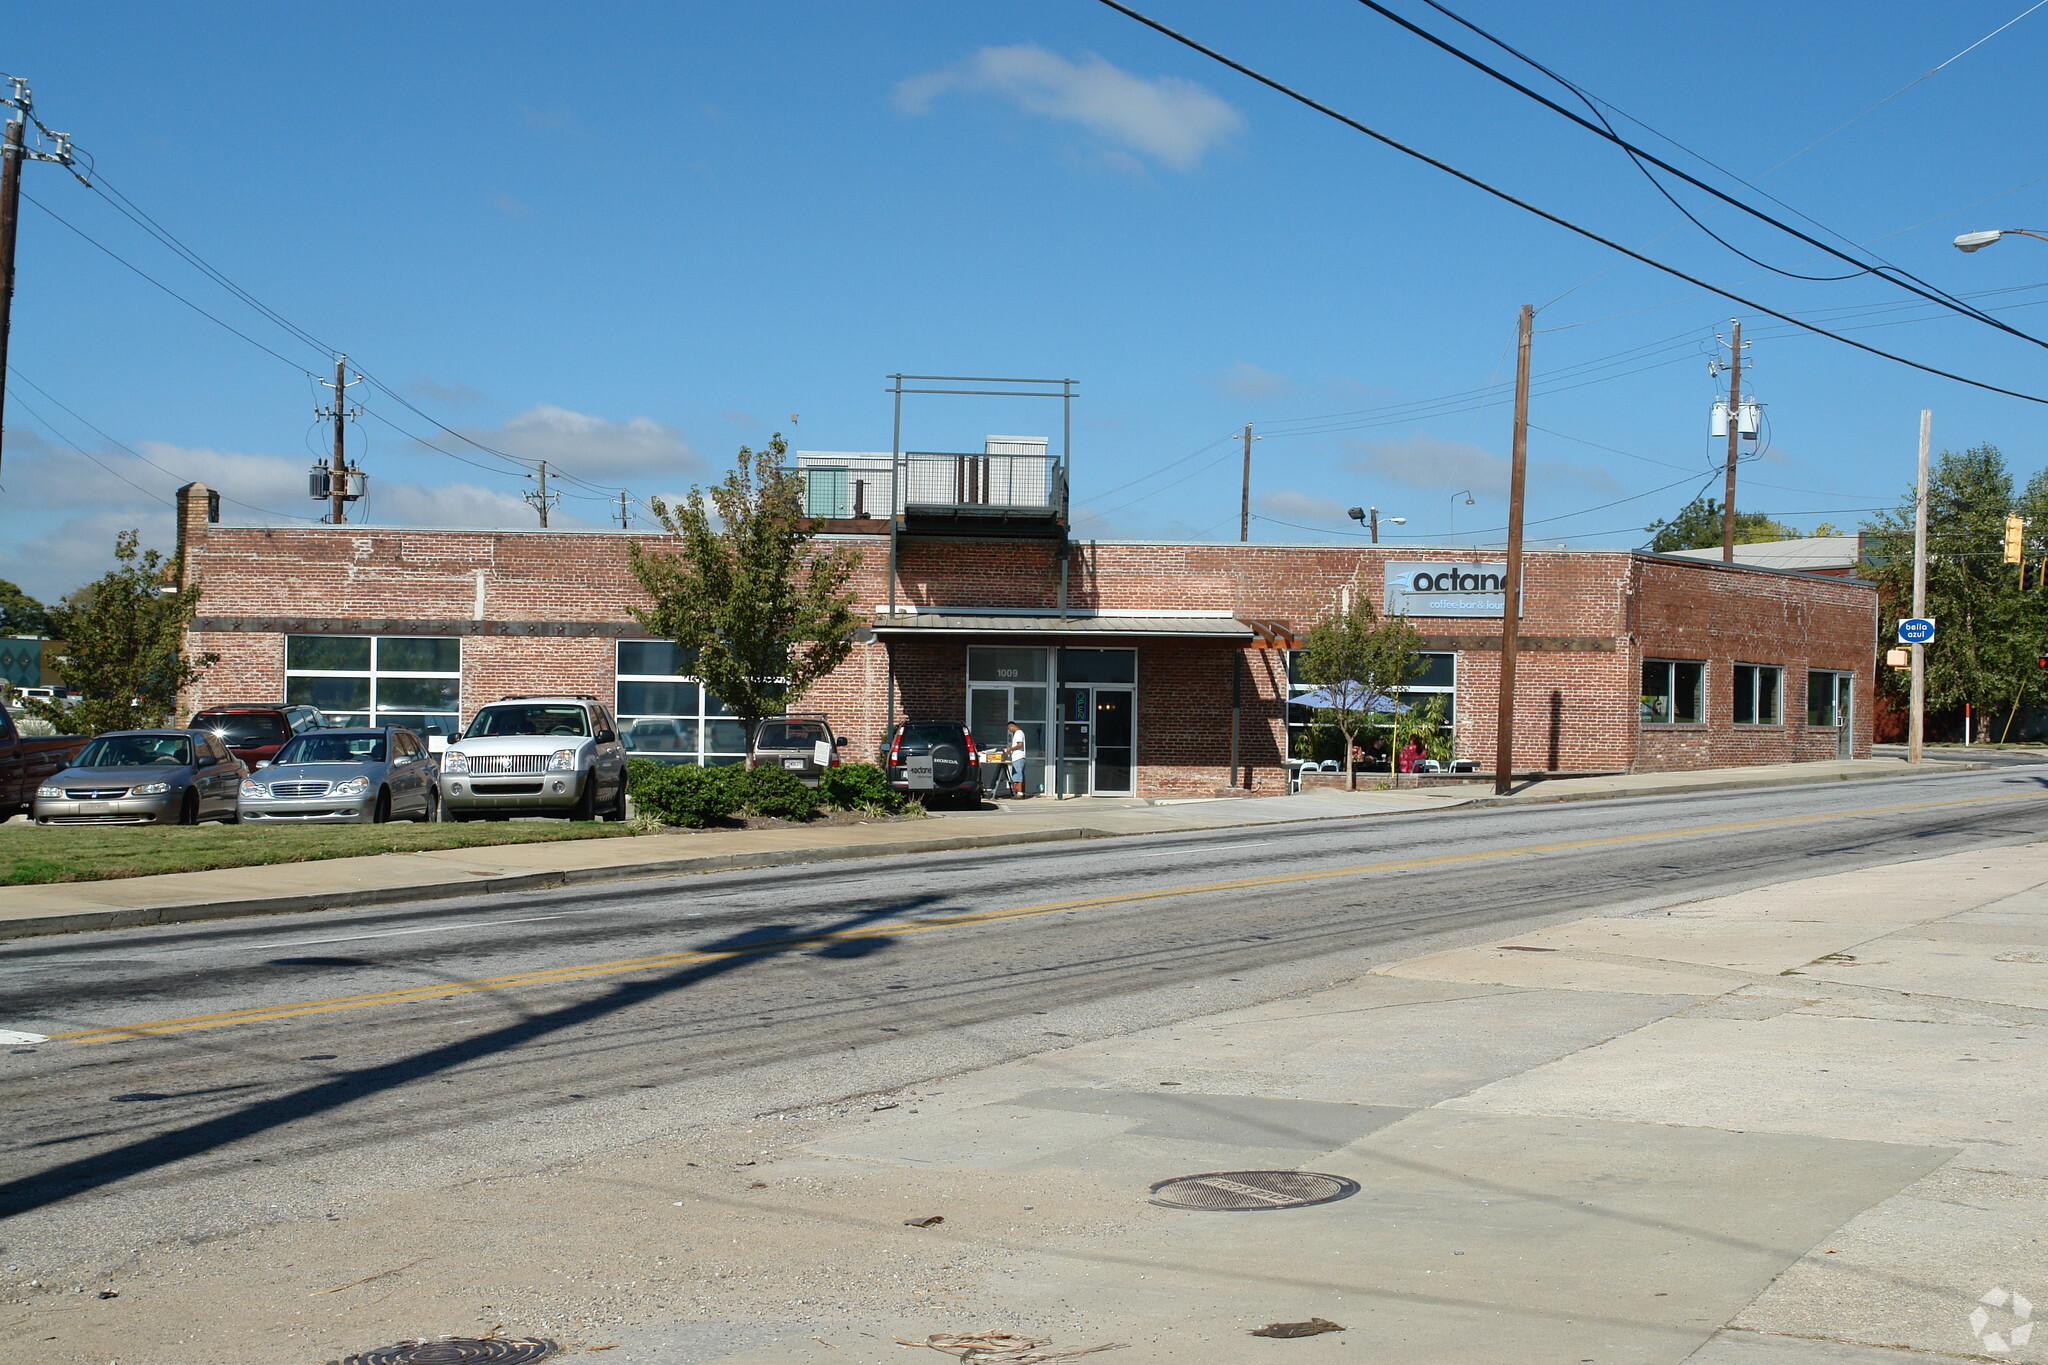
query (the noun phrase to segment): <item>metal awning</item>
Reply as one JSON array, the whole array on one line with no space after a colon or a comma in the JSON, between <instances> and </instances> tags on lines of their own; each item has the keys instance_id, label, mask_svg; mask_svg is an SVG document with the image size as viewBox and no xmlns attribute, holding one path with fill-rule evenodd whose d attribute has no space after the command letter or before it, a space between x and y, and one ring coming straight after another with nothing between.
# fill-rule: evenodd
<instances>
[{"instance_id":1,"label":"metal awning","mask_svg":"<svg viewBox=\"0 0 2048 1365\"><path fill-rule=\"evenodd\" d=\"M875 635L903 637L976 634L1079 635L1155 636L1250 641L1255 631L1240 620L1225 616L1152 616L1133 614L1071 612L1064 620L1055 612L1020 614L979 614L968 612L920 611L913 613L878 613L871 624Z\"/></svg>"}]
</instances>

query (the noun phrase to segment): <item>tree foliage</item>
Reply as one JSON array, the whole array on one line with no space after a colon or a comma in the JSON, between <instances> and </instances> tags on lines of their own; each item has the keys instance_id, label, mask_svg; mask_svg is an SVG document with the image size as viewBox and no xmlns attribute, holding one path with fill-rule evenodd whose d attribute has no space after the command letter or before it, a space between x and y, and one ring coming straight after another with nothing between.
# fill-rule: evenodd
<instances>
[{"instance_id":1,"label":"tree foliage","mask_svg":"<svg viewBox=\"0 0 2048 1365\"><path fill-rule=\"evenodd\" d=\"M2048 469L2036 475L2019 495L2000 449L1985 443L1962 452L1943 451L1930 467L1928 515L1927 614L1937 620L1937 638L1926 650L1927 701L1931 710L1958 709L1968 703L1987 737L1994 724L2002 737L2022 707L2048 696L2048 683L2035 660L2048 651L2048 607L2035 572L2026 591L2019 585L2021 567L2003 562L2005 519L2015 510L2028 520L2024 552L2036 571L2048 553ZM1911 614L1915 503L1910 489L1897 509L1880 514L1868 524L1873 563L1865 572L1879 585L1883 623ZM1903 697L1905 681L1886 669L1883 685Z\"/></svg>"},{"instance_id":2,"label":"tree foliage","mask_svg":"<svg viewBox=\"0 0 2048 1365\"><path fill-rule=\"evenodd\" d=\"M218 655L187 656L184 637L201 595L196 587L174 592L163 591L177 579L177 561L139 547L139 532L130 530L117 535L114 569L49 610L50 631L65 643L59 670L67 684L84 694L71 708L40 701L27 701L27 709L66 732L91 734L164 724L174 716L179 694L217 660Z\"/></svg>"},{"instance_id":3,"label":"tree foliage","mask_svg":"<svg viewBox=\"0 0 2048 1365\"><path fill-rule=\"evenodd\" d=\"M1302 679L1328 692L1332 705L1318 710L1318 719L1334 726L1343 735L1347 784L1355 789L1357 779L1353 754L1355 734L1370 722L1369 717L1392 701L1394 692L1422 672L1421 636L1403 615L1380 618L1363 591L1354 591L1350 605L1331 613L1309 630L1301 670Z\"/></svg>"},{"instance_id":4,"label":"tree foliage","mask_svg":"<svg viewBox=\"0 0 2048 1365\"><path fill-rule=\"evenodd\" d=\"M1669 520L1654 521L1644 529L1653 536L1648 549L1657 554L1679 550L1716 548L1723 544L1723 508L1718 499L1702 495L1692 500ZM1735 517L1735 539L1737 543L1752 543L1799 538L1801 533L1794 527L1778 522L1761 512L1738 512Z\"/></svg>"},{"instance_id":5,"label":"tree foliage","mask_svg":"<svg viewBox=\"0 0 2048 1365\"><path fill-rule=\"evenodd\" d=\"M632 614L655 636L673 641L693 658L692 672L751 728L763 716L778 714L848 656L857 624L849 584L860 555L849 548L822 549L813 543L817 523L804 514L801 479L783 465L787 444L778 435L758 454L742 446L731 474L707 492L694 487L686 500L672 506L655 497L649 504L671 539L666 545L629 547L631 567L653 604Z\"/></svg>"},{"instance_id":6,"label":"tree foliage","mask_svg":"<svg viewBox=\"0 0 2048 1365\"><path fill-rule=\"evenodd\" d=\"M51 634L50 609L10 581L0 580L0 635L15 636L46 636Z\"/></svg>"}]
</instances>

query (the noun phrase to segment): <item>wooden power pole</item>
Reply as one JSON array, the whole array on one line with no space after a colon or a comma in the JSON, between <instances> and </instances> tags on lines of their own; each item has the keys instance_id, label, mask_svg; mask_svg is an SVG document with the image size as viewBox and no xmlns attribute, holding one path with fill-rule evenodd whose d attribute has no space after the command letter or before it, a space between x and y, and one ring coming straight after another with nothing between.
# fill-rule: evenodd
<instances>
[{"instance_id":1,"label":"wooden power pole","mask_svg":"<svg viewBox=\"0 0 2048 1365\"><path fill-rule=\"evenodd\" d=\"M1511 458L1511 474L1501 640L1501 655L1495 761L1495 794L1508 794L1513 784L1515 678L1521 598L1522 549L1531 355L1534 306L1523 305L1520 312Z\"/></svg>"},{"instance_id":2,"label":"wooden power pole","mask_svg":"<svg viewBox=\"0 0 2048 1365\"><path fill-rule=\"evenodd\" d=\"M335 399L331 414L333 423L330 486L331 511L329 521L335 525L344 524L347 499L347 475L344 438L346 413L345 396L345 357L337 358L334 381Z\"/></svg>"},{"instance_id":3,"label":"wooden power pole","mask_svg":"<svg viewBox=\"0 0 2048 1365\"><path fill-rule=\"evenodd\" d=\"M1251 480L1251 465L1253 436L1251 423L1243 428L1243 453L1240 524L1240 542L1248 542L1249 518L1249 499Z\"/></svg>"},{"instance_id":4,"label":"wooden power pole","mask_svg":"<svg viewBox=\"0 0 2048 1365\"><path fill-rule=\"evenodd\" d=\"M14 118L5 125L4 149L0 149L0 430L4 430L4 412L7 352L15 271L15 258L20 192L20 174L24 153L24 119Z\"/></svg>"},{"instance_id":5,"label":"wooden power pole","mask_svg":"<svg viewBox=\"0 0 2048 1365\"><path fill-rule=\"evenodd\" d=\"M1920 416L1915 502L1912 616L1917 619L1926 616L1927 525L1932 410L1922 410ZM1908 762L1914 764L1922 763L1925 716L1925 644L1913 642L1910 646L1909 747Z\"/></svg>"},{"instance_id":6,"label":"wooden power pole","mask_svg":"<svg viewBox=\"0 0 2048 1365\"><path fill-rule=\"evenodd\" d=\"M1736 526L1736 473L1741 435L1741 385L1743 358L1740 320L1734 320L1733 325L1727 431L1727 440L1722 537L1722 561L1733 563Z\"/></svg>"}]
</instances>

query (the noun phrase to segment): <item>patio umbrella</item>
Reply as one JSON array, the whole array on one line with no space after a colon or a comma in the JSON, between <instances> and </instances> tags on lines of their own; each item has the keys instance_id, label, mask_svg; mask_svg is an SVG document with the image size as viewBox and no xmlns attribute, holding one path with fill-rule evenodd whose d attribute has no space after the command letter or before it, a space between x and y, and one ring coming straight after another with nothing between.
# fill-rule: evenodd
<instances>
[{"instance_id":1,"label":"patio umbrella","mask_svg":"<svg viewBox=\"0 0 2048 1365\"><path fill-rule=\"evenodd\" d=\"M1355 682L1343 682L1332 686L1293 696L1288 699L1290 705L1305 706L1317 709L1347 709L1385 715L1405 713L1411 708L1383 695L1367 695L1367 689Z\"/></svg>"}]
</instances>

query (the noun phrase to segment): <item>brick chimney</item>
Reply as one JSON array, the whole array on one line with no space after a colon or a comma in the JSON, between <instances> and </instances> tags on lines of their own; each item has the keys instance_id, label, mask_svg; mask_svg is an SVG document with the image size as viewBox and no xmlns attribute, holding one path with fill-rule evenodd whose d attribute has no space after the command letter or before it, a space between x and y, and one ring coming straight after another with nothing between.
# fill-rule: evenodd
<instances>
[{"instance_id":1,"label":"brick chimney","mask_svg":"<svg viewBox=\"0 0 2048 1365\"><path fill-rule=\"evenodd\" d=\"M179 588L189 588L197 579L197 551L204 547L208 525L219 521L219 494L202 483L193 482L178 489L176 493L176 527L177 551L181 566Z\"/></svg>"}]
</instances>

